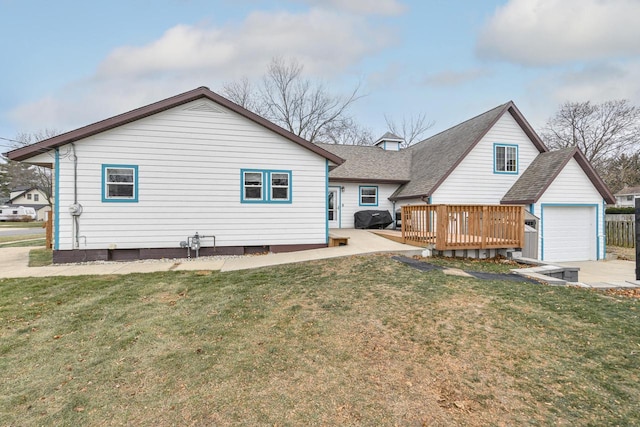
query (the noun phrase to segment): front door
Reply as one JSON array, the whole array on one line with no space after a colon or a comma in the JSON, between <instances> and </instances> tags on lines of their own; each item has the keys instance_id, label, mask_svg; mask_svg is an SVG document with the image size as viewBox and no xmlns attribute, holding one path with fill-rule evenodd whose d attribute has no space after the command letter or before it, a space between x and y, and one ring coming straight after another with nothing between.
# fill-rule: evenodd
<instances>
[{"instance_id":1,"label":"front door","mask_svg":"<svg viewBox=\"0 0 640 427\"><path fill-rule=\"evenodd\" d=\"M341 205L340 196L340 187L330 187L328 191L327 215L329 228L340 228L340 209Z\"/></svg>"}]
</instances>

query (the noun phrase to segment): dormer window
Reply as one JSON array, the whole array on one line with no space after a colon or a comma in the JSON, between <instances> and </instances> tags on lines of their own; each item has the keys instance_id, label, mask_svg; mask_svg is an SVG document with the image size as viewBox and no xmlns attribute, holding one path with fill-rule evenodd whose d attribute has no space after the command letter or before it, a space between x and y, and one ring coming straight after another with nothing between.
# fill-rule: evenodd
<instances>
[{"instance_id":1,"label":"dormer window","mask_svg":"<svg viewBox=\"0 0 640 427\"><path fill-rule=\"evenodd\" d=\"M503 174L518 174L518 145L498 144L494 144L494 173Z\"/></svg>"}]
</instances>

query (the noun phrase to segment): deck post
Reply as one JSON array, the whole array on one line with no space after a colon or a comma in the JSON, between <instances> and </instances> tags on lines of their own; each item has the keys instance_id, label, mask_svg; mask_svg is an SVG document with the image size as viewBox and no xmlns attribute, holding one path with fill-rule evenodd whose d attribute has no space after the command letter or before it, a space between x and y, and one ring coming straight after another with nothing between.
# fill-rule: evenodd
<instances>
[{"instance_id":1,"label":"deck post","mask_svg":"<svg viewBox=\"0 0 640 427\"><path fill-rule=\"evenodd\" d=\"M480 249L485 249L487 245L487 237L489 233L491 222L490 216L488 213L488 206L483 206L482 209L481 222L482 226L481 241Z\"/></svg>"},{"instance_id":2,"label":"deck post","mask_svg":"<svg viewBox=\"0 0 640 427\"><path fill-rule=\"evenodd\" d=\"M516 229L519 230L519 234L518 238L519 242L519 246L518 246L521 250L524 246L525 236L525 230L524 225ZM524 224L525 222L525 210L523 206L519 206L519 213L518 224Z\"/></svg>"},{"instance_id":3,"label":"deck post","mask_svg":"<svg viewBox=\"0 0 640 427\"><path fill-rule=\"evenodd\" d=\"M401 227L402 243L406 243L406 227L408 215L408 209L406 209L406 206L402 206L401 209Z\"/></svg>"},{"instance_id":4,"label":"deck post","mask_svg":"<svg viewBox=\"0 0 640 427\"><path fill-rule=\"evenodd\" d=\"M447 205L436 205L436 236L435 234L436 241L436 249L442 251L446 250L448 238L447 233L449 222L448 214Z\"/></svg>"}]
</instances>

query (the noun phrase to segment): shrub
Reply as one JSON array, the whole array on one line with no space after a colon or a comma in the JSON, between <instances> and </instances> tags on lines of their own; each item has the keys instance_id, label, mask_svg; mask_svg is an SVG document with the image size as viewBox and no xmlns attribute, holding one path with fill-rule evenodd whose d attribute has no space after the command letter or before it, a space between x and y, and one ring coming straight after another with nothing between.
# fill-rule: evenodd
<instances>
[{"instance_id":1,"label":"shrub","mask_svg":"<svg viewBox=\"0 0 640 427\"><path fill-rule=\"evenodd\" d=\"M633 207L609 207L605 209L605 213L608 214L634 214L635 212L635 208Z\"/></svg>"}]
</instances>

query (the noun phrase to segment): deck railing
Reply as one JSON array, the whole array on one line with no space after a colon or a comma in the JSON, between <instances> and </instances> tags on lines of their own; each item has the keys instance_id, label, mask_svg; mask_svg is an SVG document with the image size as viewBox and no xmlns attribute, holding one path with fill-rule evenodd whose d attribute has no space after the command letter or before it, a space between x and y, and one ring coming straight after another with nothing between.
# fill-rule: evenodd
<instances>
[{"instance_id":1,"label":"deck railing","mask_svg":"<svg viewBox=\"0 0 640 427\"><path fill-rule=\"evenodd\" d=\"M423 244L434 244L436 250L442 250L500 248L522 248L524 241L524 207L507 205L408 205L402 207L402 236L405 241Z\"/></svg>"}]
</instances>

